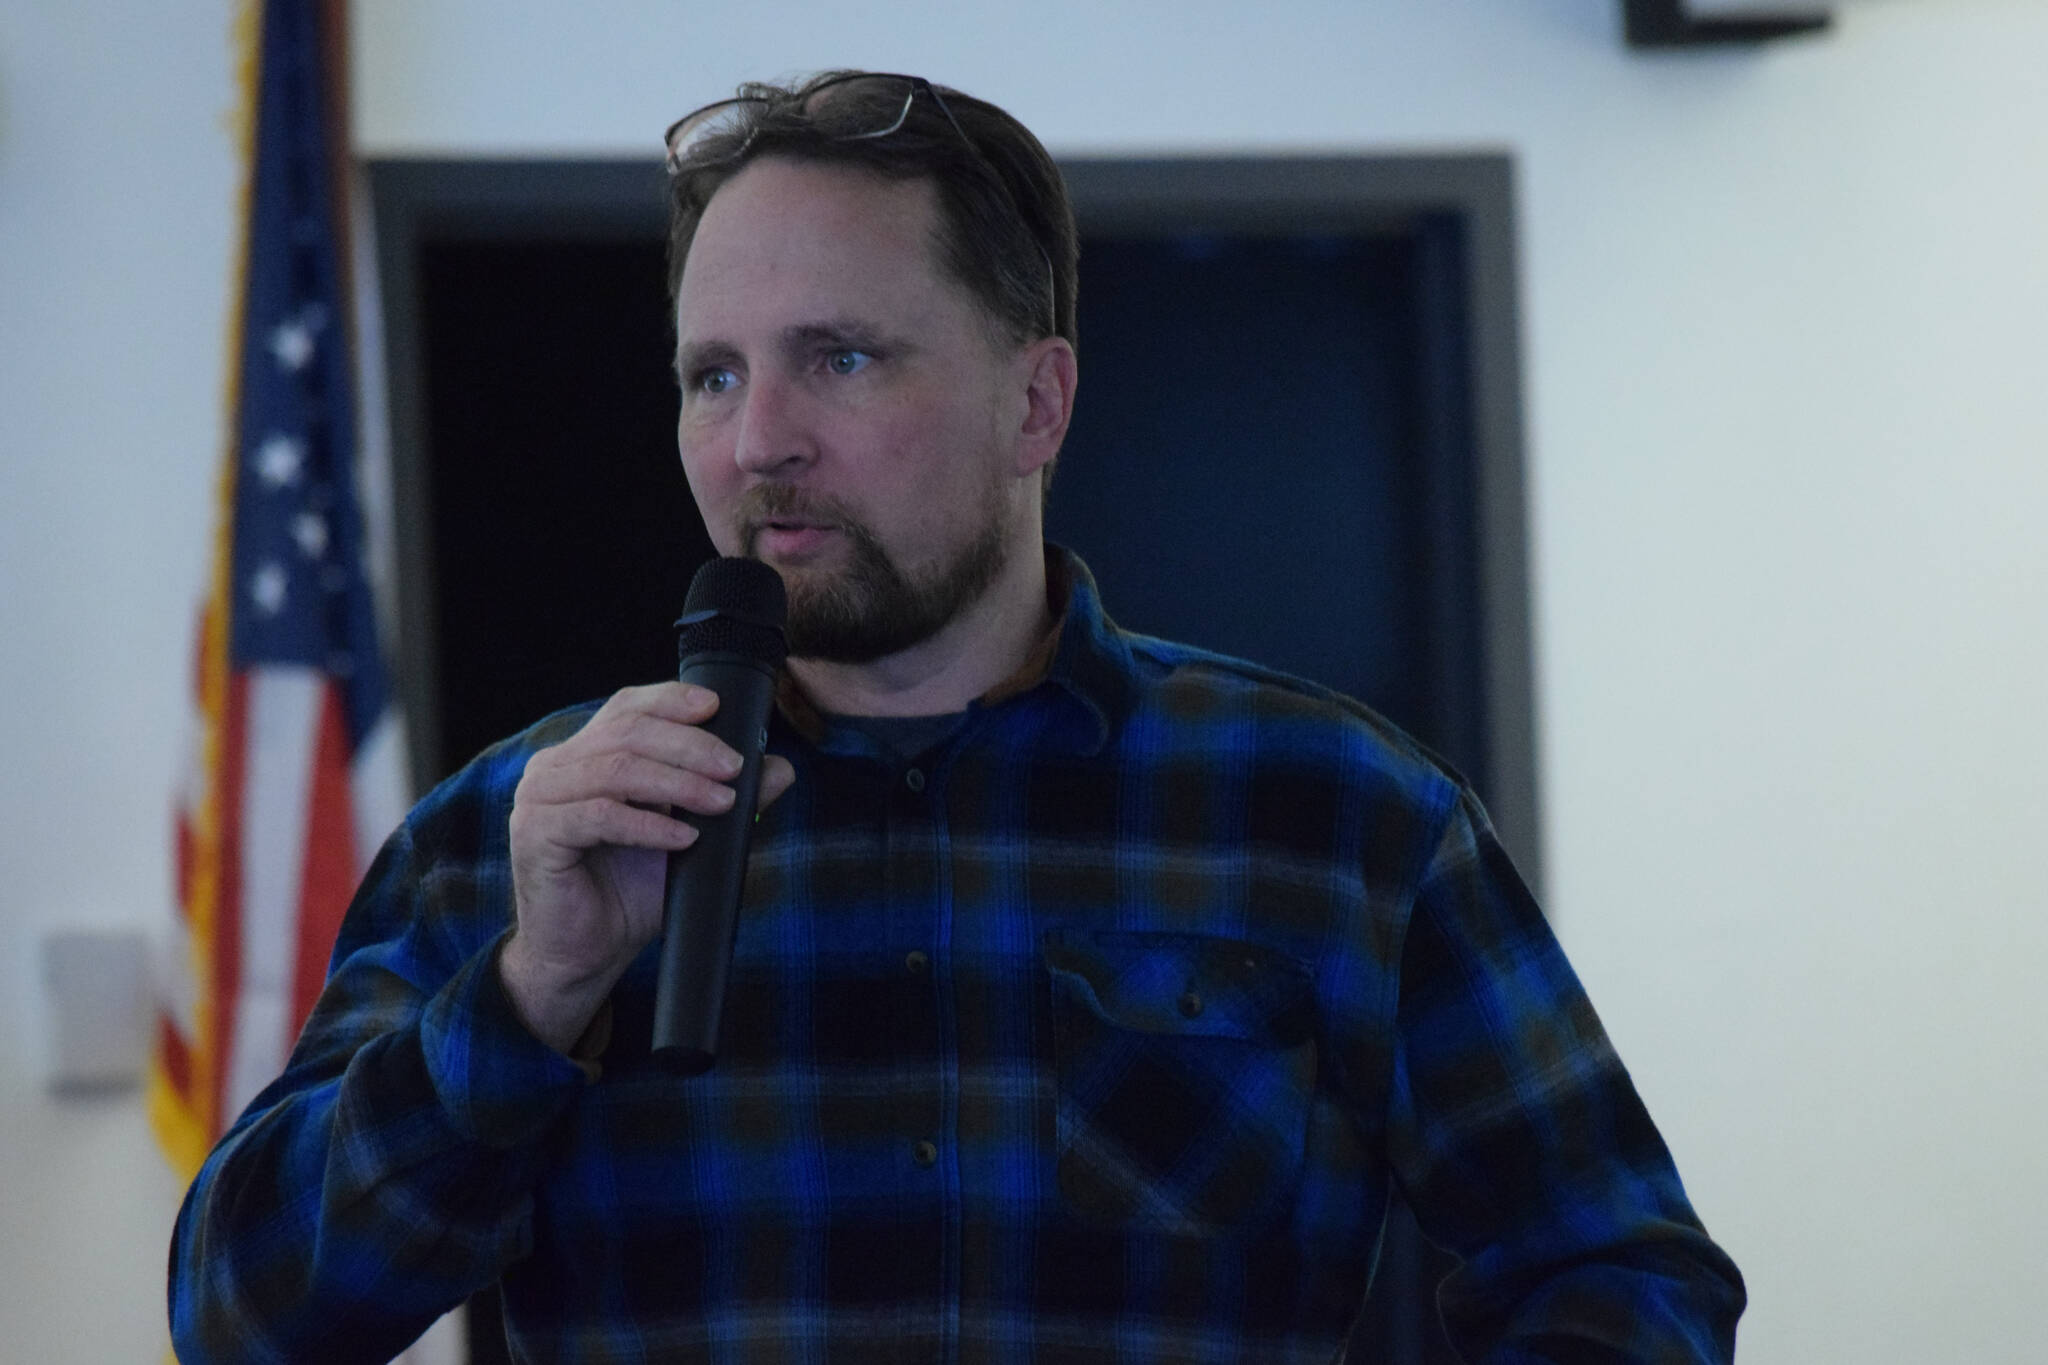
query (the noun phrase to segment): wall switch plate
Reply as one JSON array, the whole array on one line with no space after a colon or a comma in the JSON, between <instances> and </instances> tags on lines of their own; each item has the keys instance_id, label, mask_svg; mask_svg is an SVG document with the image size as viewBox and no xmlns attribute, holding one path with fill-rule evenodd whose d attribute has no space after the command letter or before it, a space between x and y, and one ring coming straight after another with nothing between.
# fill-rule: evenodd
<instances>
[{"instance_id":1,"label":"wall switch plate","mask_svg":"<svg viewBox=\"0 0 2048 1365\"><path fill-rule=\"evenodd\" d=\"M45 932L40 942L39 963L46 1084L57 1093L131 1088L140 1081L145 1066L155 1001L151 983L151 947L148 935L140 929L62 929Z\"/></svg>"}]
</instances>

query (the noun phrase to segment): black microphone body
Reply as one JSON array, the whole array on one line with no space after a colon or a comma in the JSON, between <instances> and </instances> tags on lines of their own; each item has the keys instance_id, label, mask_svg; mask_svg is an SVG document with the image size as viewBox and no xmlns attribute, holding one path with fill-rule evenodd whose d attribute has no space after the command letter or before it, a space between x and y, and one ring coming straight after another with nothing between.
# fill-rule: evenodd
<instances>
[{"instance_id":1,"label":"black microphone body","mask_svg":"<svg viewBox=\"0 0 2048 1365\"><path fill-rule=\"evenodd\" d=\"M690 848L668 854L663 929L653 1017L652 1056L662 1067L686 1075L698 1075L713 1066L757 803L767 727L782 657L783 589L774 571L752 560L720 559L707 564L692 583L679 642L679 680L708 688L720 697L718 710L704 728L742 756L742 770L731 782L736 800L727 813L708 817L677 811L701 831Z\"/></svg>"}]
</instances>

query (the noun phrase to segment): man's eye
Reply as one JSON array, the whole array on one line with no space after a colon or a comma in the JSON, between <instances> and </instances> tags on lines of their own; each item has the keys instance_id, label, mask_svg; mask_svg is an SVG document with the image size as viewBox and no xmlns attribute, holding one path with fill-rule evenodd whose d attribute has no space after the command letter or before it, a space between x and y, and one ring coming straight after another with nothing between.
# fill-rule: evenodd
<instances>
[{"instance_id":1,"label":"man's eye","mask_svg":"<svg viewBox=\"0 0 2048 1365\"><path fill-rule=\"evenodd\" d=\"M845 376L857 373L868 365L872 358L867 352L851 349L842 349L827 353L826 364L829 370L836 375Z\"/></svg>"},{"instance_id":2,"label":"man's eye","mask_svg":"<svg viewBox=\"0 0 2048 1365\"><path fill-rule=\"evenodd\" d=\"M710 368L702 371L696 376L693 387L697 392L711 396L723 394L736 385L738 377L728 368Z\"/></svg>"}]
</instances>

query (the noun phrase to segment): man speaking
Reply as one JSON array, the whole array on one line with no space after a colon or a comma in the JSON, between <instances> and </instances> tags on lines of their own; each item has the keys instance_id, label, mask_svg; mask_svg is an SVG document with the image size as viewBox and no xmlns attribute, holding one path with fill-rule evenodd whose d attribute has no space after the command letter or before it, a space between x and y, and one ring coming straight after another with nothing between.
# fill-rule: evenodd
<instances>
[{"instance_id":1,"label":"man speaking","mask_svg":"<svg viewBox=\"0 0 2048 1365\"><path fill-rule=\"evenodd\" d=\"M1118 630L1077 558L1042 541L1042 497L1075 403L1075 230L1061 177L1033 135L996 107L912 77L838 72L793 88L749 84L669 132L680 459L717 549L774 567L788 591L787 640L712 1070L684 1078L649 1056L666 859L732 806L740 756L708 732L717 696L678 682L637 688L550 718L489 750L425 799L383 850L347 916L323 996L286 1070L222 1139L188 1196L171 1246L171 1323L186 1361L383 1361L474 1290L499 1283L513 1353L528 1361L1327 1361L1338 1354L1367 1290L1390 1191L1398 1181L1428 1234L1459 1258L1440 1300L1451 1338L1472 1362L1686 1362L1730 1359L1742 1281L1691 1211L1670 1158L1567 963L1471 793L1407 738L1355 702L1250 664Z\"/></svg>"}]
</instances>

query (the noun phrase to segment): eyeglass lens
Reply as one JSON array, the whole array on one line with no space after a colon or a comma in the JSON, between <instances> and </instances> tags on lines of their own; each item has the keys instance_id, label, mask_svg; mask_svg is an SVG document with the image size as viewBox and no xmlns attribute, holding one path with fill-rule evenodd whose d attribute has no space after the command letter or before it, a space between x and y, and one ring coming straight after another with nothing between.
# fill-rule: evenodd
<instances>
[{"instance_id":1,"label":"eyeglass lens","mask_svg":"<svg viewBox=\"0 0 2048 1365\"><path fill-rule=\"evenodd\" d=\"M920 84L910 77L862 75L827 82L811 92L804 101L804 113L813 115L831 106L833 94L846 95L855 85L870 84L893 95L900 90L900 98L875 100L876 118L867 121L874 126L856 126L836 135L842 140L856 140L888 136L903 127ZM710 141L738 130L759 114L768 101L739 97L711 104L679 120L667 134L668 159L672 169L690 161L697 150ZM963 140L966 136L934 90L934 100ZM730 154L737 155L744 151L744 144Z\"/></svg>"}]
</instances>

